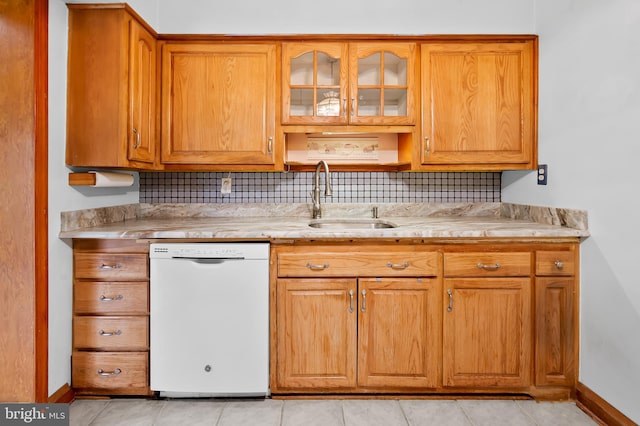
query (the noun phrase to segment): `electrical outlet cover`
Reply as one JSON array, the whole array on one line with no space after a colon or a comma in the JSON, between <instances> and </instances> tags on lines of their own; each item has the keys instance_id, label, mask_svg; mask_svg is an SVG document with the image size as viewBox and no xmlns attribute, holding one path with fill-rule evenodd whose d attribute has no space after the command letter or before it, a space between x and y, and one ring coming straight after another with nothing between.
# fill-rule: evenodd
<instances>
[{"instance_id":1,"label":"electrical outlet cover","mask_svg":"<svg viewBox=\"0 0 640 426\"><path fill-rule=\"evenodd\" d=\"M230 194L231 192L232 184L232 180L229 176L228 178L222 178L221 185L221 193L224 194Z\"/></svg>"}]
</instances>

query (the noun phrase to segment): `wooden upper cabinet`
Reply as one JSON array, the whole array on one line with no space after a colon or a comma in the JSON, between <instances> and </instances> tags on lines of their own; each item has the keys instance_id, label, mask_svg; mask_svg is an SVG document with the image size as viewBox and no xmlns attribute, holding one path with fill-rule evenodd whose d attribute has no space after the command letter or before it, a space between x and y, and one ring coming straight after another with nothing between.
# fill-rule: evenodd
<instances>
[{"instance_id":1,"label":"wooden upper cabinet","mask_svg":"<svg viewBox=\"0 0 640 426\"><path fill-rule=\"evenodd\" d=\"M453 169L480 170L532 169L537 166L537 84L536 61L537 45L534 39L510 42L458 42L424 43L421 47L422 134L420 148L421 163L425 170L447 166Z\"/></svg>"},{"instance_id":2,"label":"wooden upper cabinet","mask_svg":"<svg viewBox=\"0 0 640 426\"><path fill-rule=\"evenodd\" d=\"M411 125L416 123L417 63L415 43L393 42L367 43L285 43L282 48L283 67L282 86L282 124L357 125Z\"/></svg>"},{"instance_id":3,"label":"wooden upper cabinet","mask_svg":"<svg viewBox=\"0 0 640 426\"><path fill-rule=\"evenodd\" d=\"M162 48L162 113L161 162L165 165L203 165L215 169L215 165L255 165L263 169L273 169L276 162L276 152L278 140L276 133L276 44L234 44L185 42L164 44Z\"/></svg>"},{"instance_id":4,"label":"wooden upper cabinet","mask_svg":"<svg viewBox=\"0 0 640 426\"><path fill-rule=\"evenodd\" d=\"M153 169L156 157L156 34L125 4L100 6L92 5L69 4L69 31L66 164L70 166L139 169Z\"/></svg>"}]
</instances>

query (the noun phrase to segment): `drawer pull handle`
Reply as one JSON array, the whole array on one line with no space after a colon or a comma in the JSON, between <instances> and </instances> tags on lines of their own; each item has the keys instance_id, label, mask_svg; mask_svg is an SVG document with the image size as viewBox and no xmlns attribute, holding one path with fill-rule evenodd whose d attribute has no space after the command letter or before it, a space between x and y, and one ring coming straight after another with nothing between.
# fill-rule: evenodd
<instances>
[{"instance_id":1,"label":"drawer pull handle","mask_svg":"<svg viewBox=\"0 0 640 426\"><path fill-rule=\"evenodd\" d=\"M110 270L117 269L121 269L122 267L122 265L118 263L113 265L100 264L99 268L102 269Z\"/></svg>"},{"instance_id":2,"label":"drawer pull handle","mask_svg":"<svg viewBox=\"0 0 640 426\"><path fill-rule=\"evenodd\" d=\"M558 270L562 270L564 266L563 262L562 262L558 260L557 259L554 263L554 264Z\"/></svg>"},{"instance_id":3,"label":"drawer pull handle","mask_svg":"<svg viewBox=\"0 0 640 426\"><path fill-rule=\"evenodd\" d=\"M306 266L308 269L313 270L321 270L328 269L330 264L326 263L322 265L316 265L309 263L307 263Z\"/></svg>"},{"instance_id":4,"label":"drawer pull handle","mask_svg":"<svg viewBox=\"0 0 640 426\"><path fill-rule=\"evenodd\" d=\"M105 371L101 369L99 369L97 370L97 374L100 376L113 376L118 375L121 373L121 369L117 368L115 370L111 371Z\"/></svg>"},{"instance_id":5,"label":"drawer pull handle","mask_svg":"<svg viewBox=\"0 0 640 426\"><path fill-rule=\"evenodd\" d=\"M99 300L105 302L109 302L121 300L123 299L123 296L120 294L117 295L112 297L108 297L104 295L99 296Z\"/></svg>"},{"instance_id":6,"label":"drawer pull handle","mask_svg":"<svg viewBox=\"0 0 640 426\"><path fill-rule=\"evenodd\" d=\"M500 263L496 263L492 265L486 265L482 263L478 263L477 266L479 269L490 270L496 270L500 268L501 267Z\"/></svg>"},{"instance_id":7,"label":"drawer pull handle","mask_svg":"<svg viewBox=\"0 0 640 426\"><path fill-rule=\"evenodd\" d=\"M408 261L402 264L394 264L390 262L387 262L386 266L392 269L400 270L405 269L410 266L410 263Z\"/></svg>"},{"instance_id":8,"label":"drawer pull handle","mask_svg":"<svg viewBox=\"0 0 640 426\"><path fill-rule=\"evenodd\" d=\"M452 312L453 308L453 300L452 291L451 289L447 289L447 293L449 297L449 305L447 308L447 312Z\"/></svg>"},{"instance_id":9,"label":"drawer pull handle","mask_svg":"<svg viewBox=\"0 0 640 426\"><path fill-rule=\"evenodd\" d=\"M362 304L361 311L362 313L366 313L366 291L364 288L361 292L362 296Z\"/></svg>"},{"instance_id":10,"label":"drawer pull handle","mask_svg":"<svg viewBox=\"0 0 640 426\"><path fill-rule=\"evenodd\" d=\"M118 329L113 332L106 332L102 329L98 331L98 333L99 335L108 337L110 336L114 336L121 335L122 333L120 329Z\"/></svg>"},{"instance_id":11,"label":"drawer pull handle","mask_svg":"<svg viewBox=\"0 0 640 426\"><path fill-rule=\"evenodd\" d=\"M352 288L349 292L350 298L349 314L354 312L354 292Z\"/></svg>"}]
</instances>

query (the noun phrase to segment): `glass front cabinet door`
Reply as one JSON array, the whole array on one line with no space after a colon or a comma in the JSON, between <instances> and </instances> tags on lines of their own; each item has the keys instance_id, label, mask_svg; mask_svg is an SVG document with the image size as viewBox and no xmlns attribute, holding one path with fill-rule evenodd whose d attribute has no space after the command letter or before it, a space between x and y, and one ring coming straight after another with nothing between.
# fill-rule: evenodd
<instances>
[{"instance_id":1,"label":"glass front cabinet door","mask_svg":"<svg viewBox=\"0 0 640 426\"><path fill-rule=\"evenodd\" d=\"M284 43L283 48L283 124L328 124L341 125L356 124L413 125L416 119L415 106L416 47L414 43Z\"/></svg>"}]
</instances>

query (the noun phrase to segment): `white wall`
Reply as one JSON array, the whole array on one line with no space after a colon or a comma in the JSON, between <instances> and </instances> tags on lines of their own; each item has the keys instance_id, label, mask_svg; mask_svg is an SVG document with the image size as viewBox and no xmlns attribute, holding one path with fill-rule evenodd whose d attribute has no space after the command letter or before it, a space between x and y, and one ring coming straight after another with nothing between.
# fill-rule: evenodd
<instances>
[{"instance_id":1,"label":"white wall","mask_svg":"<svg viewBox=\"0 0 640 426\"><path fill-rule=\"evenodd\" d=\"M534 29L533 0L490 0L481 2L474 0L325 0L264 0L215 2L204 0L159 0L159 32L165 34L195 33L232 34L346 34L368 33L375 34L504 33L532 33Z\"/></svg>"},{"instance_id":2,"label":"white wall","mask_svg":"<svg viewBox=\"0 0 640 426\"><path fill-rule=\"evenodd\" d=\"M67 54L67 8L63 0L49 2L49 217L49 377L48 391L51 395L70 380L72 293L72 254L70 242L58 239L60 228L60 212L113 205L137 203L139 198L137 181L132 188L82 188L70 187L67 183L69 170L65 165L66 92ZM138 1L148 7L150 2Z\"/></svg>"},{"instance_id":3,"label":"white wall","mask_svg":"<svg viewBox=\"0 0 640 426\"><path fill-rule=\"evenodd\" d=\"M503 175L503 201L584 209L588 210L592 236L582 244L581 295L581 381L638 423L640 419L637 392L640 381L640 288L632 270L638 256L633 243L640 240L640 229L632 218L638 211L638 173L634 171L640 148L640 39L637 34L640 23L640 3L634 0L491 0L480 2L473 0L363 0L289 1L283 0L243 2L211 2L203 0L139 0L128 2L160 33L264 34L353 33L408 34L469 33L540 33L540 99L539 152L540 162L549 164L549 185L537 187L534 173L510 172ZM64 123L66 76L66 7L61 0L50 2L50 283L50 394L70 380L69 361L71 342L71 250L57 238L60 211L137 202L137 191L105 194L92 191L81 192L66 185L67 170L64 166Z\"/></svg>"},{"instance_id":4,"label":"white wall","mask_svg":"<svg viewBox=\"0 0 640 426\"><path fill-rule=\"evenodd\" d=\"M540 35L539 100L539 162L549 164L548 186L537 186L534 173L503 173L502 201L550 206L581 208L588 211L591 236L581 245L581 358L580 381L635 421L640 422L639 388L640 381L640 283L638 276L640 229L638 223L640 176L637 169L640 150L640 4L637 0L536 0L536 32Z\"/></svg>"}]
</instances>

